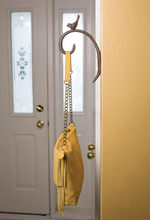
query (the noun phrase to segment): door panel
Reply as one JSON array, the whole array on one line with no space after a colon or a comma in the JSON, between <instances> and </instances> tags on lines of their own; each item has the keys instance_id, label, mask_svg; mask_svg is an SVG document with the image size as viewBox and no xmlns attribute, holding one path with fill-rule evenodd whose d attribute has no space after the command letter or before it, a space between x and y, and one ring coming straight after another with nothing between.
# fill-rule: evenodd
<instances>
[{"instance_id":1,"label":"door panel","mask_svg":"<svg viewBox=\"0 0 150 220\"><path fill-rule=\"evenodd\" d=\"M11 0L1 0L0 3L0 49L0 64L1 68L0 73L0 96L1 106L0 115L1 119L0 130L0 212L32 213L41 214L49 214L49 195L48 160L48 137L47 114L47 61L46 28L46 0L33 0L27 1ZM20 27L30 25L23 20L24 12L31 12L32 24L31 30L32 34L32 45L31 45L32 54L26 51L24 40L16 40L21 42L17 49L17 45L15 45L16 49L16 56L12 57L14 55L13 50L13 45L14 37L12 36L11 21L11 12L19 12L20 14L19 22ZM32 72L33 83L33 112L31 107L29 113L25 113L25 103L24 98L27 93L27 105L30 98L30 89L25 82L28 78L30 69L32 68ZM16 102L23 106L23 112L19 113L20 110L14 111L14 91L18 85L21 87L16 90ZM43 120L45 124L43 128L37 128L37 120ZM36 106L40 104L44 107L44 111L39 113L36 109ZM32 66L28 67L29 61L26 60L29 55L32 61ZM17 33L21 35L23 30L22 29ZM13 76L13 71L16 66L16 72Z\"/></svg>"},{"instance_id":2,"label":"door panel","mask_svg":"<svg viewBox=\"0 0 150 220\"><path fill-rule=\"evenodd\" d=\"M12 135L12 143L13 163L14 181L15 189L35 189L35 191L37 187L36 176L36 157L35 159L36 151L36 147L35 136L33 135Z\"/></svg>"},{"instance_id":3,"label":"door panel","mask_svg":"<svg viewBox=\"0 0 150 220\"><path fill-rule=\"evenodd\" d=\"M84 166L84 180L82 189L78 204L76 207L65 207L65 216L63 216L57 212L57 204L56 199L57 197L56 188L53 183L53 191L56 192L51 195L51 199L54 203L51 212L53 218L57 218L78 219L76 218L95 219L95 159L91 160L87 159L88 147L89 142L94 144L95 136L94 129L95 131L95 105L94 94L95 88L92 82L95 73L94 68L94 49L92 44L90 40L85 37L83 37L84 44L83 45L84 50L79 46L81 45L76 44L76 49L72 57L72 65L73 73L72 77L74 83L76 80L76 71L74 67L76 65L74 57L76 53L83 53L83 95L83 107L78 110L74 112L74 121L77 128L77 132L81 148L83 158ZM54 3L55 23L57 24L55 27L55 93L55 103L56 113L55 111L56 118L55 122L56 126L56 139L58 138L63 128L63 56L59 50L58 43L63 31L63 26L62 22L63 18L63 13L81 13L83 16L83 29L88 32L94 35L94 1L90 0L71 1L67 0L55 0ZM71 36L71 45L70 50L72 49L73 39ZM79 85L77 82L76 89L77 90L79 89ZM73 21L68 20L68 23L72 23ZM77 36L83 34L77 33ZM65 50L69 50L67 47L67 49L64 47ZM73 82L73 87L75 86ZM73 99L74 104L75 99Z\"/></svg>"}]
</instances>

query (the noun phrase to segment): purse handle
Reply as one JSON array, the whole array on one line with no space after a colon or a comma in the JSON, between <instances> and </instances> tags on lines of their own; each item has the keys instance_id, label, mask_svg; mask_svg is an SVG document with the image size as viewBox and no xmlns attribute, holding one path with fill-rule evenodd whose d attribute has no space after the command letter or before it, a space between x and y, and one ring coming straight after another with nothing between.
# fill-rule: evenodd
<instances>
[{"instance_id":1,"label":"purse handle","mask_svg":"<svg viewBox=\"0 0 150 220\"><path fill-rule=\"evenodd\" d=\"M65 86L65 95L64 112L64 123L63 140L63 145L67 146L67 134L68 118L68 97L69 99L69 107L70 119L70 123L68 124L74 124L73 119L73 112L72 105L73 107L72 98L72 72L73 74L71 63L71 53L70 51L66 51L65 54L65 78L64 82Z\"/></svg>"}]
</instances>

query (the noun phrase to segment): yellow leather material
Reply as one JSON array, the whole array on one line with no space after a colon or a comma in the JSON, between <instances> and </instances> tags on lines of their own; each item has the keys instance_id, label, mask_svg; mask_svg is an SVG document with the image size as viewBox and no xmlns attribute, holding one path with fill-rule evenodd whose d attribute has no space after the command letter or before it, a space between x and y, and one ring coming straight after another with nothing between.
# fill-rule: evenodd
<instances>
[{"instance_id":1,"label":"yellow leather material","mask_svg":"<svg viewBox=\"0 0 150 220\"><path fill-rule=\"evenodd\" d=\"M67 135L67 147L62 145L63 141L63 132L60 136L56 143L54 150L54 173L53 171L54 177L53 175L55 185L57 186L57 191L58 209L64 216L64 206L73 206L77 205L78 200L82 187L84 172L82 156L80 147L76 131L76 128L74 124L70 124L67 129L68 130ZM63 150L64 154L62 152Z\"/></svg>"},{"instance_id":2,"label":"yellow leather material","mask_svg":"<svg viewBox=\"0 0 150 220\"><path fill-rule=\"evenodd\" d=\"M65 56L66 54L65 59L65 82L70 82L70 72L72 72L71 61L71 56L70 51L66 51Z\"/></svg>"}]
</instances>

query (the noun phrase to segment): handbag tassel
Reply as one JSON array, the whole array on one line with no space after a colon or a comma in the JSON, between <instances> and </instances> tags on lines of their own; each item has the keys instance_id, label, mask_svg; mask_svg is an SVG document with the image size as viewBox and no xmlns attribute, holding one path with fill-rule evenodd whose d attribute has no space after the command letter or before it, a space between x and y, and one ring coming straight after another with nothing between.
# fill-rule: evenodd
<instances>
[{"instance_id":1,"label":"handbag tassel","mask_svg":"<svg viewBox=\"0 0 150 220\"><path fill-rule=\"evenodd\" d=\"M57 188L58 202L58 207L59 213L60 211L63 215L65 214L64 209L64 202L65 202L64 200L65 196L66 180L66 173L67 169L66 169L67 167L66 166L67 160L66 162L66 157L65 157L61 159L59 159L59 163L58 174L59 172L58 178L58 182L59 184Z\"/></svg>"}]
</instances>

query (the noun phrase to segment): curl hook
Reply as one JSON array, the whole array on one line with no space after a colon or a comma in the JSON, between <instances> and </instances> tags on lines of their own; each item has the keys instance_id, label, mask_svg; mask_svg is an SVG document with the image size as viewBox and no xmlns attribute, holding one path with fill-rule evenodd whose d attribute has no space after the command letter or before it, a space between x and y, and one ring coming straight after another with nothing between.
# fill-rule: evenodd
<instances>
[{"instance_id":1,"label":"curl hook","mask_svg":"<svg viewBox=\"0 0 150 220\"><path fill-rule=\"evenodd\" d=\"M63 40L65 37L67 35L74 32L78 32L83 34L89 37L93 43L95 47L97 53L97 57L98 67L97 73L94 79L93 78L93 83L97 80L101 73L101 53L99 48L94 38L87 32L83 30L77 29L75 28L77 27L80 16L78 14L77 19L74 23L70 24L70 23L66 25L72 30L70 30L66 32L60 37L59 44L59 48L62 53L65 54L65 49L64 51L62 44L63 46ZM71 52L71 55L75 50L76 46L77 45L73 44Z\"/></svg>"}]
</instances>

